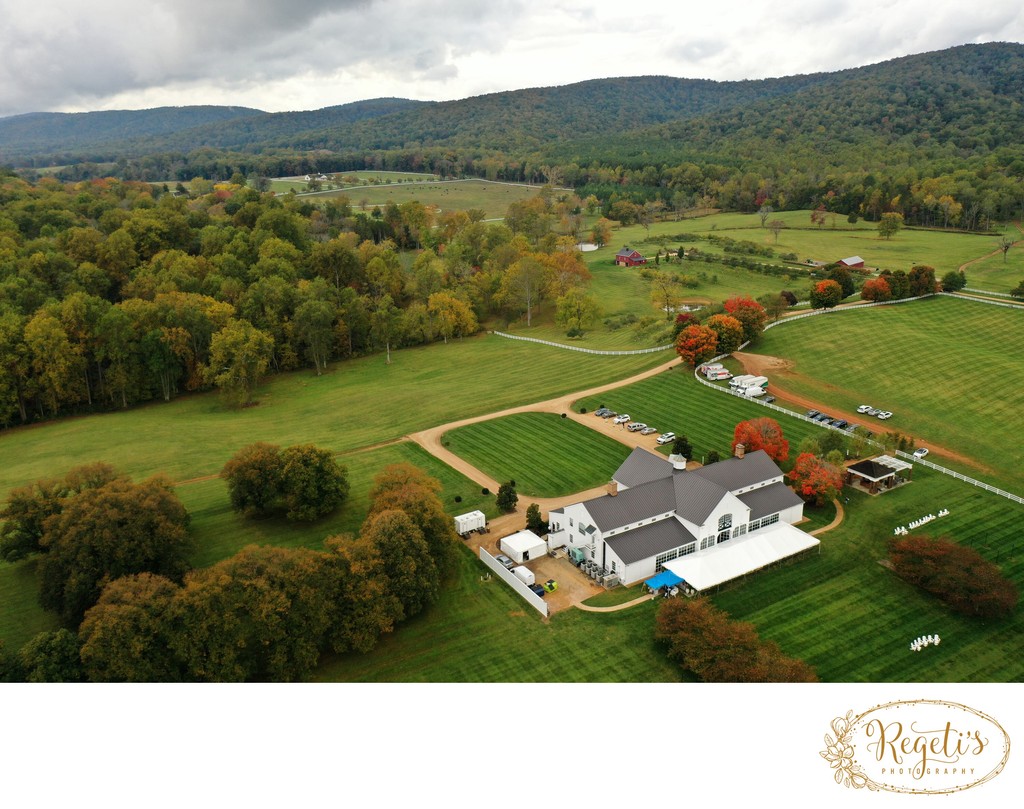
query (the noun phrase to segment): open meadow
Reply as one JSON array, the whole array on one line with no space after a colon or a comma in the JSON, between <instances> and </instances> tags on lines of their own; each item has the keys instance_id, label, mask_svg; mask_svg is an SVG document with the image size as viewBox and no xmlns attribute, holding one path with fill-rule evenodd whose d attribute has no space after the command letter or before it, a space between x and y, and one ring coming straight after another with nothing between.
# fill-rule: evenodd
<instances>
[{"instance_id":1,"label":"open meadow","mask_svg":"<svg viewBox=\"0 0 1024 809\"><path fill-rule=\"evenodd\" d=\"M335 191L327 191L316 194L316 200L343 194L348 197L354 209L368 211L377 206L383 206L390 202L400 205L406 202L417 201L425 205L434 205L441 211L478 209L484 211L485 219L503 219L510 204L532 198L538 194L540 189L536 186L503 183L480 180L452 180L432 182L398 183L351 187Z\"/></svg>"},{"instance_id":2,"label":"open meadow","mask_svg":"<svg viewBox=\"0 0 1024 809\"><path fill-rule=\"evenodd\" d=\"M1024 449L1015 437L1024 403L1024 367L1018 359L1024 349L1024 311L959 299L938 297L904 304L833 313L783 324L766 332L750 351L784 360L784 366L768 376L786 390L850 414L862 403L894 412L894 416L884 423L868 417L860 421L874 431L897 431L914 436L919 445L943 447L974 459L974 465L948 460L951 467L1019 494L1024 493ZM946 465L947 458L931 458Z\"/></svg>"}]
</instances>

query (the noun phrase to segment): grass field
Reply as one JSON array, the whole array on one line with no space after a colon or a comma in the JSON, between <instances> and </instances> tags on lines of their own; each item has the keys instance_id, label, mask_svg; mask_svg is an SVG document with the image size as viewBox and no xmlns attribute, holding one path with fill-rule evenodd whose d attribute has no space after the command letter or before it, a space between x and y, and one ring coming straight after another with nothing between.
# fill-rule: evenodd
<instances>
[{"instance_id":1,"label":"grass field","mask_svg":"<svg viewBox=\"0 0 1024 809\"><path fill-rule=\"evenodd\" d=\"M935 298L923 301L804 319L769 330L756 346L756 352L793 361L791 370L775 374L783 387L852 413L863 403L895 412L884 428L911 434L927 447L929 442L965 454L983 464L983 469L948 462L950 466L1014 492L1024 494L1024 448L1015 438L1024 404L1024 366L1018 360L1024 347L1024 312L957 299Z\"/></svg>"},{"instance_id":2,"label":"grass field","mask_svg":"<svg viewBox=\"0 0 1024 809\"><path fill-rule=\"evenodd\" d=\"M416 682L670 682L681 680L681 671L669 662L653 640L654 603L649 603L623 612L599 614L572 610L556 615L547 625L495 576L481 582L485 567L467 551L462 554L454 582L443 589L439 603L386 638L369 654L350 654L328 660L319 668L315 679L323 681Z\"/></svg>"},{"instance_id":3,"label":"grass field","mask_svg":"<svg viewBox=\"0 0 1024 809\"><path fill-rule=\"evenodd\" d=\"M522 496L559 497L605 484L629 453L629 448L622 444L573 421L552 413L521 413L457 428L445 434L444 439L448 448L500 482L515 480L517 492Z\"/></svg>"},{"instance_id":4,"label":"grass field","mask_svg":"<svg viewBox=\"0 0 1024 809\"><path fill-rule=\"evenodd\" d=\"M344 183L344 187L357 187L362 184L385 184L419 182L431 182L440 179L437 175L427 173L380 171L363 170L359 171L329 173L328 176L336 176L338 183L332 181L322 182L324 189L333 184L341 186L343 179L356 178L359 182ZM285 193L294 189L297 193L306 191L308 183L304 175L275 178L271 180L271 190L278 193Z\"/></svg>"},{"instance_id":5,"label":"grass field","mask_svg":"<svg viewBox=\"0 0 1024 809\"><path fill-rule=\"evenodd\" d=\"M1001 254L986 257L966 268L965 273L968 287L990 291L1008 293L1024 280L1024 248L1018 246L1009 250L1005 257Z\"/></svg>"},{"instance_id":6,"label":"grass field","mask_svg":"<svg viewBox=\"0 0 1024 809\"><path fill-rule=\"evenodd\" d=\"M438 182L394 184L355 187L318 194L317 199L343 194L349 197L351 203L356 210L367 210L393 202L398 205L411 201L417 201L425 205L435 205L441 211L479 209L484 211L486 219L499 219L504 217L510 203L532 198L538 194L540 188L533 186L499 183L480 180L458 180Z\"/></svg>"},{"instance_id":7,"label":"grass field","mask_svg":"<svg viewBox=\"0 0 1024 809\"><path fill-rule=\"evenodd\" d=\"M479 487L411 442L401 442L365 451L354 451L341 456L338 461L347 467L351 487L349 497L336 512L314 523L293 523L281 518L254 520L242 518L230 508L226 486L218 477L177 486L176 491L192 518L191 530L196 542L196 551L191 561L194 567L207 566L230 556L249 544L320 549L327 536L357 532L368 511L368 497L375 475L390 463L412 463L439 480L443 487L442 498L446 509L452 514L479 509L492 518L499 513L493 495L483 496ZM55 628L56 618L42 610L37 601L38 584L36 560L26 560L15 564L0 563L0 639L15 650L40 631Z\"/></svg>"},{"instance_id":8,"label":"grass field","mask_svg":"<svg viewBox=\"0 0 1024 809\"><path fill-rule=\"evenodd\" d=\"M489 335L395 352L389 367L381 354L339 363L321 378L308 371L272 376L258 392L259 405L238 412L226 409L214 393L184 396L167 403L156 403L120 412L64 419L51 423L10 430L0 434L0 450L7 461L0 470L0 497L5 497L10 488L60 473L80 464L102 459L137 479L163 471L176 482L217 473L238 448L258 440L286 445L311 442L339 453L388 441L430 426L532 402L626 377L669 359L663 354L616 357L585 355Z\"/></svg>"}]
</instances>

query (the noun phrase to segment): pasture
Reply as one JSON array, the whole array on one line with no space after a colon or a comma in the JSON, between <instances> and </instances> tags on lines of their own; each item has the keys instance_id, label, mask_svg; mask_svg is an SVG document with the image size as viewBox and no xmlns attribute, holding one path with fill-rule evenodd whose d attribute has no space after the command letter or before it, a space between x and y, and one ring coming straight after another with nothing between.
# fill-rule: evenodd
<instances>
[{"instance_id":1,"label":"pasture","mask_svg":"<svg viewBox=\"0 0 1024 809\"><path fill-rule=\"evenodd\" d=\"M1005 256L1000 252L994 255L989 255L970 265L965 269L968 287L996 292L1008 293L1024 280L1024 244L1010 249Z\"/></svg>"},{"instance_id":2,"label":"pasture","mask_svg":"<svg viewBox=\"0 0 1024 809\"><path fill-rule=\"evenodd\" d=\"M628 447L570 419L551 413L520 413L457 428L445 434L443 440L448 448L500 482L515 480L520 500L530 497L559 497L605 484L629 453Z\"/></svg>"},{"instance_id":3,"label":"pasture","mask_svg":"<svg viewBox=\"0 0 1024 809\"><path fill-rule=\"evenodd\" d=\"M1024 367L1017 359L1024 350L1024 311L951 298L935 298L905 304L836 313L794 321L769 330L753 348L757 353L786 359L786 367L771 375L787 390L851 414L863 403L894 412L887 422L862 421L876 432L893 430L914 436L920 445L943 447L973 458L979 465L972 466L934 455L932 459L1016 493L1024 493L1024 449L1015 438L1024 404Z\"/></svg>"},{"instance_id":4,"label":"pasture","mask_svg":"<svg viewBox=\"0 0 1024 809\"><path fill-rule=\"evenodd\" d=\"M662 353L632 356L593 356L486 335L393 352L390 366L382 354L336 363L321 378L307 370L271 376L257 392L258 405L238 411L227 409L214 392L185 396L124 411L78 417L0 432L0 451L7 460L0 472L0 498L13 487L59 474L76 465L103 460L136 479L163 472L176 482L216 474L238 448L258 440L285 445L311 442L339 453L390 441L437 424L543 400L561 394L624 378L669 359Z\"/></svg>"},{"instance_id":5,"label":"pasture","mask_svg":"<svg viewBox=\"0 0 1024 809\"><path fill-rule=\"evenodd\" d=\"M417 201L426 206L433 205L440 211L479 209L483 211L486 219L503 219L510 204L532 198L540 191L538 186L500 183L481 180L452 180L432 182L400 183L360 186L316 194L317 200L344 193L349 199L355 211L368 211L377 206L383 206L390 202L400 205L406 202Z\"/></svg>"}]
</instances>

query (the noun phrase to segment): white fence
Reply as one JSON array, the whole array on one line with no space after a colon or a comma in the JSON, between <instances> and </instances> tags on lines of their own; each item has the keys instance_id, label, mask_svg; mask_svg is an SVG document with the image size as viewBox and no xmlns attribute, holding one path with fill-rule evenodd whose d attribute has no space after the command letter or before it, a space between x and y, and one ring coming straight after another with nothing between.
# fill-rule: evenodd
<instances>
[{"instance_id":1,"label":"white fence","mask_svg":"<svg viewBox=\"0 0 1024 809\"><path fill-rule=\"evenodd\" d=\"M936 294L979 303L1013 309L1024 309L1024 305L983 299L967 295L952 293L941 292Z\"/></svg>"},{"instance_id":2,"label":"white fence","mask_svg":"<svg viewBox=\"0 0 1024 809\"><path fill-rule=\"evenodd\" d=\"M484 564L503 581L510 585L527 603L545 617L549 616L549 609L545 600L536 594L524 583L501 564L481 546L479 550L479 557Z\"/></svg>"},{"instance_id":3,"label":"white fence","mask_svg":"<svg viewBox=\"0 0 1024 809\"><path fill-rule=\"evenodd\" d=\"M1011 298L1015 297L1008 293L1004 293L973 288L964 287L963 292L972 292L978 294L1007 298Z\"/></svg>"},{"instance_id":4,"label":"white fence","mask_svg":"<svg viewBox=\"0 0 1024 809\"><path fill-rule=\"evenodd\" d=\"M930 295L920 296L880 302L868 302L859 304L845 305L837 308L816 310L788 317L778 320L766 325L764 331L779 325L811 317L834 313L844 312L879 306L894 305L912 301L921 300L932 296Z\"/></svg>"},{"instance_id":5,"label":"white fence","mask_svg":"<svg viewBox=\"0 0 1024 809\"><path fill-rule=\"evenodd\" d=\"M600 350L568 345L540 339L510 334L498 331L490 332L504 338L541 344L568 350L595 355L618 356L647 354L659 352L674 348L673 344L669 344L652 348L632 350Z\"/></svg>"}]
</instances>

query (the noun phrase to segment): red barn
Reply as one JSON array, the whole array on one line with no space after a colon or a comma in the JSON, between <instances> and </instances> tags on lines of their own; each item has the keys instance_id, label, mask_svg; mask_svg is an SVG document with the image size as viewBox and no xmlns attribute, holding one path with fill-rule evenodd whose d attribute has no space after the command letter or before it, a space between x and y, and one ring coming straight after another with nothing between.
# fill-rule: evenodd
<instances>
[{"instance_id":1,"label":"red barn","mask_svg":"<svg viewBox=\"0 0 1024 809\"><path fill-rule=\"evenodd\" d=\"M644 256L637 251L626 246L624 247L616 254L614 262L616 265L627 266L636 266L646 264L647 260Z\"/></svg>"},{"instance_id":2,"label":"red barn","mask_svg":"<svg viewBox=\"0 0 1024 809\"><path fill-rule=\"evenodd\" d=\"M853 256L842 259L837 263L841 266L850 269L864 269L865 265L864 259L859 256Z\"/></svg>"}]
</instances>

